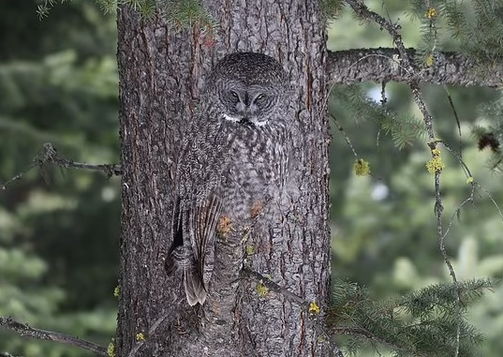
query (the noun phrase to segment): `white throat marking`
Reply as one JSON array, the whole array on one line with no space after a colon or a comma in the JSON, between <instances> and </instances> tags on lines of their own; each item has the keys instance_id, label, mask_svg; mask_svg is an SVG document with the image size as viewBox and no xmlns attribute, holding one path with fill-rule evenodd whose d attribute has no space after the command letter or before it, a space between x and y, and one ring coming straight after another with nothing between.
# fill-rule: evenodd
<instances>
[{"instance_id":1,"label":"white throat marking","mask_svg":"<svg viewBox=\"0 0 503 357\"><path fill-rule=\"evenodd\" d=\"M223 114L223 118L226 120L233 122L239 122L240 120L239 118L233 117L226 114Z\"/></svg>"}]
</instances>

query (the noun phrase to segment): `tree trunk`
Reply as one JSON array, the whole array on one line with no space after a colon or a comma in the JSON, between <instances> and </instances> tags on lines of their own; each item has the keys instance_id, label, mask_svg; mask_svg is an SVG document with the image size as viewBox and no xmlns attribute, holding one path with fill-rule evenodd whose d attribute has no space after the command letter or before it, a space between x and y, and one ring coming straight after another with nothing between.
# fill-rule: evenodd
<instances>
[{"instance_id":1,"label":"tree trunk","mask_svg":"<svg viewBox=\"0 0 503 357\"><path fill-rule=\"evenodd\" d=\"M217 24L213 31L201 30L200 23L182 30L171 27L159 17L143 21L132 8L123 5L118 12L118 50L120 85L120 131L122 142L122 181L121 290L117 339L118 356L235 356L329 356L329 349L313 326L306 308L272 291L262 296L255 291L258 282L239 276L243 265L266 276L306 301L314 301L323 306L328 302L330 274L328 216L328 125L325 113L327 89L325 77L326 40L319 2L310 0L204 0L203 5ZM173 162L180 147L180 133L194 115L204 76L223 55L234 51L252 51L265 53L279 60L295 86L293 97L298 109L295 124L300 132L294 139L297 154L297 195L281 206L267 207L263 213L268 219L258 219L245 239L242 230L216 242L215 265L207 302L202 306L189 307L179 277L168 277L164 270L164 260L172 241L171 227ZM140 332L146 337L145 343L139 344Z\"/></svg>"}]
</instances>

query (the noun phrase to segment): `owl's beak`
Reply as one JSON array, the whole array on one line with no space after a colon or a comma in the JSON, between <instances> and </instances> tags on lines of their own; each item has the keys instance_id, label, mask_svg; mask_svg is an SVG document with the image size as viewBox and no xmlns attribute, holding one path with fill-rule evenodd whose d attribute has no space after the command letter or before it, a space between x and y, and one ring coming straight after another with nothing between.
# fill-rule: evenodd
<instances>
[{"instance_id":1,"label":"owl's beak","mask_svg":"<svg viewBox=\"0 0 503 357\"><path fill-rule=\"evenodd\" d=\"M243 118L238 122L241 124L246 126L250 128L255 128L255 124L248 118L245 117Z\"/></svg>"}]
</instances>

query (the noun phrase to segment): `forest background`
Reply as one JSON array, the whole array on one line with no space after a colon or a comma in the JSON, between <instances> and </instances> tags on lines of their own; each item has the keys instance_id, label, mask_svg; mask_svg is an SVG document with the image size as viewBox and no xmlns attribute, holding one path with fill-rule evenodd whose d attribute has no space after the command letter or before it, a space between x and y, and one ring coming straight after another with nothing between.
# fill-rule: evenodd
<instances>
[{"instance_id":1,"label":"forest background","mask_svg":"<svg viewBox=\"0 0 503 357\"><path fill-rule=\"evenodd\" d=\"M107 346L115 331L117 301L113 294L118 274L118 248L120 213L119 178L96 173L46 168L30 170L0 191L0 316L11 316L41 328L66 332ZM35 1L0 1L0 184L30 168L45 143L52 142L61 154L76 161L95 163L118 162L119 150L117 111L118 82L116 58L116 28L114 14L105 13L92 1L74 0L53 8L47 18L39 19ZM373 122L363 118L369 109L353 105L359 96L366 96L370 104L379 105L382 98L380 84L367 83L352 87L336 86L331 94L330 111L345 130L343 135L334 124L331 150L332 276L361 284L377 299L391 298L436 282L448 282L449 278L436 239L433 206L433 176L424 168L431 155L424 142L413 137L401 149ZM479 149L477 132L495 122L482 107L501 99L499 91L485 88L450 88L426 86L425 95L439 134L451 147L462 150L463 157L475 177L497 202L503 203L502 173L493 168L491 148ZM503 275L503 221L489 197L477 196L474 204L463 210L446 242L459 279L487 277L497 280ZM495 357L503 354L503 286L497 285L470 309L469 319L486 336L480 347L480 356ZM389 36L374 26L358 22L350 9L344 9L330 25L328 47L332 50L374 47L393 47ZM85 352L53 343L24 339L0 330L0 351L28 357L90 356ZM406 47L418 47L422 39L418 20L407 16L408 2L397 0L374 0L365 2L373 9L401 22ZM442 190L447 218L471 189L455 160L446 156ZM389 83L386 87L387 105L403 117L420 116L404 85ZM355 157L344 136L350 139L358 155L371 163L372 176L356 176L353 167ZM439 39L439 48L455 51L459 43L447 37ZM447 94L451 96L460 120L459 130Z\"/></svg>"}]
</instances>

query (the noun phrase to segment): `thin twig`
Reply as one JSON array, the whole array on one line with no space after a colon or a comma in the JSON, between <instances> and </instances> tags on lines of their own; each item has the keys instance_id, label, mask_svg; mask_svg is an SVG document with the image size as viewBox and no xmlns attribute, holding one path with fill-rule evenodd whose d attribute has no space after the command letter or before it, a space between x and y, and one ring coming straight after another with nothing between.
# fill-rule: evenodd
<instances>
[{"instance_id":1,"label":"thin twig","mask_svg":"<svg viewBox=\"0 0 503 357\"><path fill-rule=\"evenodd\" d=\"M332 119L338 130L344 138L347 144L351 150L354 156L358 159L359 157L349 137L343 128L337 120L332 114L329 114L330 118Z\"/></svg>"},{"instance_id":2,"label":"thin twig","mask_svg":"<svg viewBox=\"0 0 503 357\"><path fill-rule=\"evenodd\" d=\"M29 166L23 171L18 173L14 176L3 183L0 183L0 191L2 190L6 190L8 185L12 184L12 183L21 179L31 170L35 167L38 166L34 163Z\"/></svg>"},{"instance_id":3,"label":"thin twig","mask_svg":"<svg viewBox=\"0 0 503 357\"><path fill-rule=\"evenodd\" d=\"M457 152L451 148L443 141L440 143L458 160L466 174L467 178L473 177L473 176L470 169L468 167L464 161L461 155Z\"/></svg>"},{"instance_id":4,"label":"thin twig","mask_svg":"<svg viewBox=\"0 0 503 357\"><path fill-rule=\"evenodd\" d=\"M269 289L284 296L289 300L299 305L304 308L308 308L309 304L306 300L299 296L293 293L287 289L274 282L270 279L257 272L251 270L247 268L243 268L241 271L241 277L251 278L260 282Z\"/></svg>"},{"instance_id":5,"label":"thin twig","mask_svg":"<svg viewBox=\"0 0 503 357\"><path fill-rule=\"evenodd\" d=\"M360 0L345 0L358 15L363 18L375 22L383 28L387 30L392 37L404 66L410 74L416 72L413 62L411 62L401 38L400 30L400 26L393 24L380 15L371 10Z\"/></svg>"},{"instance_id":6,"label":"thin twig","mask_svg":"<svg viewBox=\"0 0 503 357\"><path fill-rule=\"evenodd\" d=\"M445 240L452 226L455 219L459 214L461 210L465 205L469 203L473 203L475 190L476 185L473 182L472 187L469 196L458 205L451 217L451 218L443 235L441 238L441 244L445 246Z\"/></svg>"},{"instance_id":7,"label":"thin twig","mask_svg":"<svg viewBox=\"0 0 503 357\"><path fill-rule=\"evenodd\" d=\"M101 356L107 356L106 348L92 342L68 335L56 332L34 328L24 323L19 322L9 317L0 317L0 327L11 330L24 337L28 337L36 339L56 342L80 348L92 352Z\"/></svg>"},{"instance_id":8,"label":"thin twig","mask_svg":"<svg viewBox=\"0 0 503 357\"><path fill-rule=\"evenodd\" d=\"M446 144L443 141L442 144L451 154L455 156L462 166L467 176L467 178L472 178L473 180L473 176L470 170L462 158L460 154L455 151ZM473 185L477 187L485 193L493 204L497 210L499 215L502 219L503 221L503 211L499 205L494 198L493 198L491 193L476 181L473 181L472 184Z\"/></svg>"},{"instance_id":9,"label":"thin twig","mask_svg":"<svg viewBox=\"0 0 503 357\"><path fill-rule=\"evenodd\" d=\"M49 164L64 168L82 169L84 170L99 171L105 173L108 177L115 176L120 176L122 173L121 165L117 164L90 164L73 161L61 156L57 151L53 144L49 143L45 143L36 157L32 160L32 164L27 167L24 171L18 173L13 177L2 183L0 181L0 190L5 190L10 184L23 178L28 172L37 167L41 168Z\"/></svg>"},{"instance_id":10,"label":"thin twig","mask_svg":"<svg viewBox=\"0 0 503 357\"><path fill-rule=\"evenodd\" d=\"M265 286L270 290L283 296L288 300L301 307L303 310L308 311L311 302L306 301L305 299L274 282L269 278L248 268L243 268L240 273L241 278L248 278L259 282ZM318 318L314 318L309 320L313 328L320 334L327 338L336 357L343 357L342 351L338 347L334 339L334 334L328 332L323 321Z\"/></svg>"},{"instance_id":11,"label":"thin twig","mask_svg":"<svg viewBox=\"0 0 503 357\"><path fill-rule=\"evenodd\" d=\"M145 340L139 341L138 342L130 351L127 357L134 357L136 354L146 343L154 334L155 332L161 324L165 321L168 316L170 316L169 314L165 314L160 317L153 323L148 332Z\"/></svg>"},{"instance_id":12,"label":"thin twig","mask_svg":"<svg viewBox=\"0 0 503 357\"><path fill-rule=\"evenodd\" d=\"M451 94L446 85L443 86L443 87L446 93L448 100L450 106L456 121L458 132L459 137L461 137L462 136L461 127L459 116L455 107Z\"/></svg>"},{"instance_id":13,"label":"thin twig","mask_svg":"<svg viewBox=\"0 0 503 357\"><path fill-rule=\"evenodd\" d=\"M498 169L498 167L503 161L503 159L499 159L496 163L492 165L491 169L494 170L500 171L502 170Z\"/></svg>"},{"instance_id":14,"label":"thin twig","mask_svg":"<svg viewBox=\"0 0 503 357\"><path fill-rule=\"evenodd\" d=\"M441 239L441 242L445 241L445 239L450 230L455 218L466 204L471 202L472 204L474 201L474 196L476 188L478 188L484 192L489 198L496 208L503 221L503 213L499 205L494 199L489 191L482 187L478 182L474 180L473 176L470 170L464 161L460 153L455 151L443 142L442 144L451 154L455 156L462 166L469 180L471 178L471 191L469 196L457 207L450 220L446 230ZM455 356L460 353L459 352L460 326L458 323L457 332L457 348ZM462 306L458 306L459 310Z\"/></svg>"},{"instance_id":15,"label":"thin twig","mask_svg":"<svg viewBox=\"0 0 503 357\"><path fill-rule=\"evenodd\" d=\"M122 170L120 164L92 164L82 163L70 160L63 157L59 154L54 146L50 143L44 144L41 152L38 157L38 159L42 165L48 163L54 164L59 167L89 170L96 171L100 171L104 173L108 176L118 175L116 176L122 175Z\"/></svg>"},{"instance_id":16,"label":"thin twig","mask_svg":"<svg viewBox=\"0 0 503 357\"><path fill-rule=\"evenodd\" d=\"M486 189L479 184L476 185L486 194L498 211L499 215L502 219L503 221L503 212L500 206L499 205L492 196L492 194Z\"/></svg>"},{"instance_id":17,"label":"thin twig","mask_svg":"<svg viewBox=\"0 0 503 357\"><path fill-rule=\"evenodd\" d=\"M381 99L380 101L382 106L385 106L387 102L386 89L386 87L387 81L383 81L381 84Z\"/></svg>"},{"instance_id":18,"label":"thin twig","mask_svg":"<svg viewBox=\"0 0 503 357\"><path fill-rule=\"evenodd\" d=\"M391 36L399 54L403 64L408 70L416 75L411 76L409 83L414 101L420 110L422 114L429 140L428 145L434 158L438 153L434 155L437 145L440 141L436 139L433 127L433 120L431 115L428 110L419 87L419 82L417 78L419 71L412 58L407 52L401 38L400 30L400 26L393 24L380 15L372 11L360 0L345 0L360 17L376 22L382 28L386 29ZM434 178L435 204L434 209L436 220L437 237L441 253L450 275L456 287L457 295L458 311L461 312L461 292L454 269L447 254L445 243L445 237L443 232L442 221L443 206L440 188L440 181L441 171L436 169ZM459 316L457 324L456 344L454 357L458 357L460 342L460 333L461 317Z\"/></svg>"}]
</instances>

